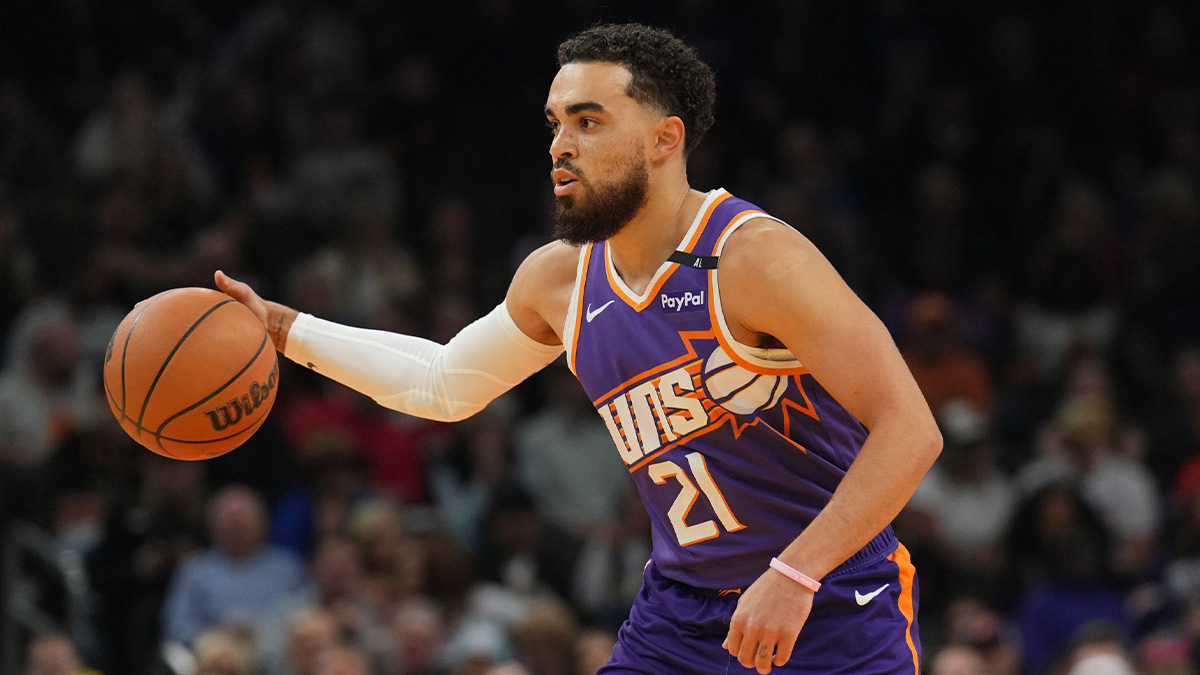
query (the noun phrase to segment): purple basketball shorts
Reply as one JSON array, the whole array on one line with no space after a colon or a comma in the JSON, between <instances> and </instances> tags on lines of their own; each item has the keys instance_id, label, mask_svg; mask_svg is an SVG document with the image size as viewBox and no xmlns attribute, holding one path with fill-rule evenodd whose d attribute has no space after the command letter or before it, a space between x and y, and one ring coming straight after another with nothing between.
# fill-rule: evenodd
<instances>
[{"instance_id":1,"label":"purple basketball shorts","mask_svg":"<svg viewBox=\"0 0 1200 675\"><path fill-rule=\"evenodd\" d=\"M920 646L917 623L918 583L907 549L898 544L861 561L852 560L825 577L787 665L772 668L771 673L783 674L919 675ZM710 675L755 673L741 666L722 646L740 594L693 588L663 577L652 562L645 570L643 586L620 633L611 660L596 675Z\"/></svg>"}]
</instances>

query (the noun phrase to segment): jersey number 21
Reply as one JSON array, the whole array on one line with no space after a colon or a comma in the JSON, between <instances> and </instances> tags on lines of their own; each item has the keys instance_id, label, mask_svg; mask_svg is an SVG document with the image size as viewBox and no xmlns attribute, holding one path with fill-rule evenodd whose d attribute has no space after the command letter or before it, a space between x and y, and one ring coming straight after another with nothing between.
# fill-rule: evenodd
<instances>
[{"instance_id":1,"label":"jersey number 21","mask_svg":"<svg viewBox=\"0 0 1200 675\"><path fill-rule=\"evenodd\" d=\"M681 546L686 546L717 537L720 533L717 525L712 519L688 525L686 519L700 492L704 494L721 524L729 532L735 532L745 527L733 514L708 470L704 457L698 451L686 455L694 481L685 470L673 461L658 462L647 467L650 477L655 484L662 485L672 476L680 485L681 490L667 514Z\"/></svg>"}]
</instances>

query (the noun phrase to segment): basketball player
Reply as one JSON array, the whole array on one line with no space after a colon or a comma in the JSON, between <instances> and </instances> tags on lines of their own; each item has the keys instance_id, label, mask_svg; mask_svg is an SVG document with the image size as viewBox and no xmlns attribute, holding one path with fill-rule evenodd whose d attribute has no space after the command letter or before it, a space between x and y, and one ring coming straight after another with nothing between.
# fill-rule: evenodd
<instances>
[{"instance_id":1,"label":"basketball player","mask_svg":"<svg viewBox=\"0 0 1200 675\"><path fill-rule=\"evenodd\" d=\"M908 555L888 526L941 450L941 439L928 407L884 327L807 238L722 188L702 193L689 187L686 159L713 122L714 76L693 50L668 33L638 25L605 25L581 32L559 45L559 65L545 104L559 239L530 254L516 273L504 302L442 346L416 338L337 325L260 299L250 288L217 272L217 286L256 311L284 355L398 410L439 420L461 420L562 354L594 402L652 517L654 550L640 591L604 675L766 672L919 673L916 577Z\"/></svg>"}]
</instances>

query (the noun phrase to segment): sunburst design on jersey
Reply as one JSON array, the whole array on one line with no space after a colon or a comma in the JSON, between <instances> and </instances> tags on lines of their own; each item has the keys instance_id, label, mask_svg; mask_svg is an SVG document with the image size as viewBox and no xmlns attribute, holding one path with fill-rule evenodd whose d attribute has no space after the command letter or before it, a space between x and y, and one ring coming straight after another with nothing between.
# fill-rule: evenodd
<instances>
[{"instance_id":1,"label":"sunburst design on jersey","mask_svg":"<svg viewBox=\"0 0 1200 675\"><path fill-rule=\"evenodd\" d=\"M820 422L820 417L805 391L800 374L769 375L747 371L733 362L720 346L714 346L707 359L700 357L695 342L715 342L714 331L680 331L685 354L631 378L593 402L608 427L630 471L635 471L672 449L728 425L736 441L748 427L762 424L795 448L807 453L807 449L790 436L793 425L790 412L794 410ZM761 414L777 406L782 408L782 431L766 423ZM803 404L784 396L793 382ZM739 372L733 374L745 382L740 386L729 386L736 378L727 376L735 367ZM760 388L739 399L739 395L756 386ZM714 398L714 392L723 400L719 403ZM720 378L714 386L713 377Z\"/></svg>"}]
</instances>

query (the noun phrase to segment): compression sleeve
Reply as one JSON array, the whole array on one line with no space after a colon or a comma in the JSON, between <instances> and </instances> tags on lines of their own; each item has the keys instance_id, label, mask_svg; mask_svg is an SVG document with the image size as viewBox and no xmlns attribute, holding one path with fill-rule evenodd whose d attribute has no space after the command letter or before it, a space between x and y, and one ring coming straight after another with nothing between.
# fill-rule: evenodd
<instances>
[{"instance_id":1,"label":"compression sleeve","mask_svg":"<svg viewBox=\"0 0 1200 675\"><path fill-rule=\"evenodd\" d=\"M562 345L543 345L522 332L502 302L492 312L466 327L445 345L416 337L343 325L300 313L288 332L284 354L287 358L365 394L383 406L412 415L439 421L455 421L467 418L485 407L488 403L556 359L563 351Z\"/></svg>"}]
</instances>

